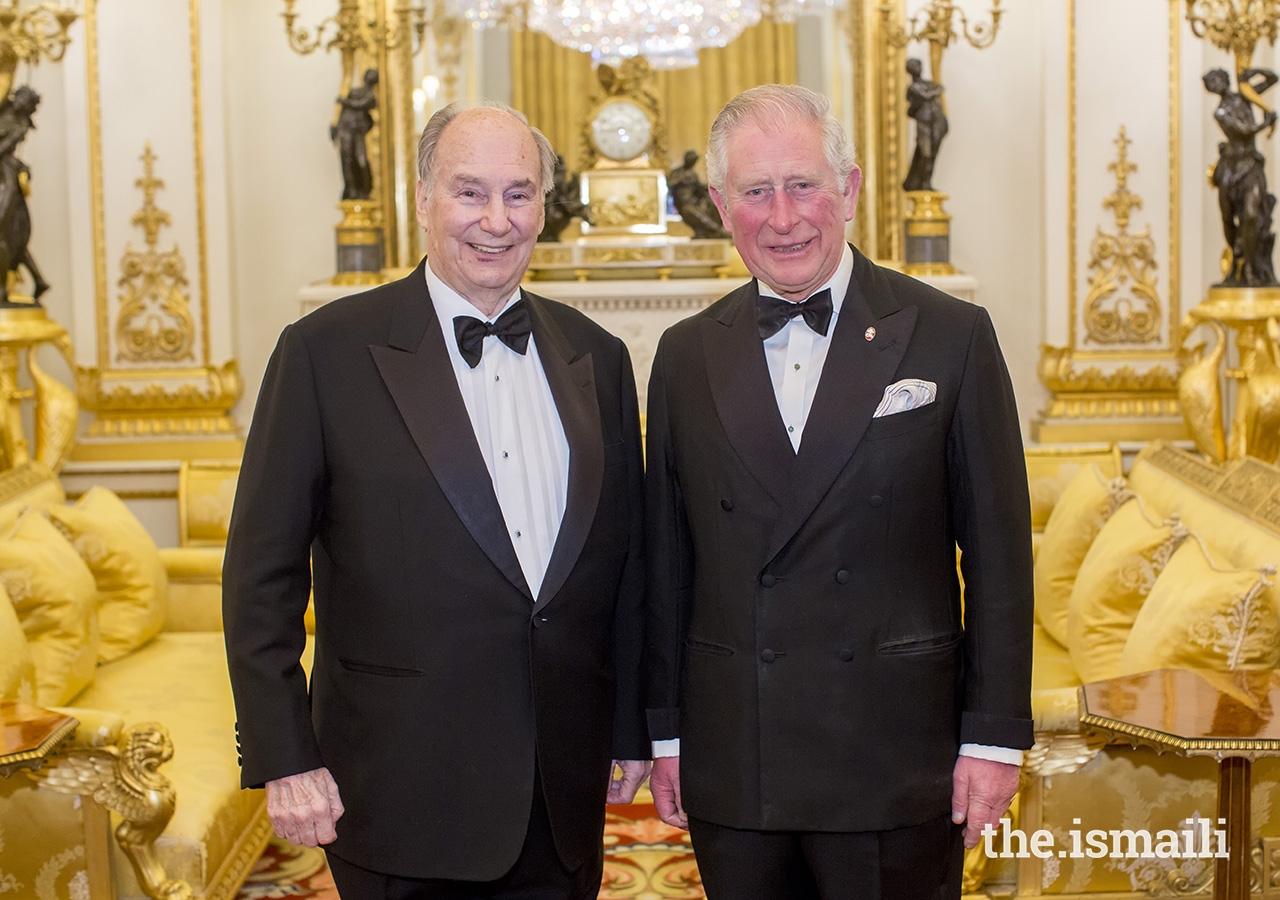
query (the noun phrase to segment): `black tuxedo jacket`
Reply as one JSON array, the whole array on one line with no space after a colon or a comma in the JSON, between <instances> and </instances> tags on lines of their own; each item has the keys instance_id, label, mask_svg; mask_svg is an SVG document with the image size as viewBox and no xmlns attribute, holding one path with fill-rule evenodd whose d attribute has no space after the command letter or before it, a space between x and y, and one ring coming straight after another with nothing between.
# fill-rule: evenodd
<instances>
[{"instance_id":1,"label":"black tuxedo jacket","mask_svg":"<svg viewBox=\"0 0 1280 900\"><path fill-rule=\"evenodd\" d=\"M524 840L538 764L558 852L570 870L599 854L611 758L648 758L639 672L643 648L642 465L634 375L623 343L567 306L526 293L536 344L565 430L570 452L567 507L539 596L530 596L462 399L420 265L407 279L331 303L285 329L268 367L246 446L224 565L224 619L246 787L327 765L346 805L332 852L364 868L409 878L497 879L514 863ZM317 647L309 690L299 664L313 564Z\"/></svg>"},{"instance_id":2,"label":"black tuxedo jacket","mask_svg":"<svg viewBox=\"0 0 1280 900\"><path fill-rule=\"evenodd\" d=\"M961 741L1029 748L1032 593L1029 503L1014 395L988 314L907 277L876 266L855 251L855 267L797 455L780 418L756 321L757 286L754 281L665 332L657 351L649 390L647 504L650 623L650 727L654 739L680 737L683 802L688 814L733 828L865 832L918 824L949 812L953 768ZM936 382L937 401L902 413L872 418L887 386L905 377ZM963 550L964 610L956 570L956 544Z\"/></svg>"}]
</instances>

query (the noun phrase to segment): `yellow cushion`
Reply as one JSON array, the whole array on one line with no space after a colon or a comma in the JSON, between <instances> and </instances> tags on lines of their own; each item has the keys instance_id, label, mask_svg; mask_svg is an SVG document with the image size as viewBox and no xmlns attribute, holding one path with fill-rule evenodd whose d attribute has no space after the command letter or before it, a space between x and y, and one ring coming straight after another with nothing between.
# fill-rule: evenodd
<instances>
[{"instance_id":1,"label":"yellow cushion","mask_svg":"<svg viewBox=\"0 0 1280 900\"><path fill-rule=\"evenodd\" d=\"M1124 503L1110 518L1098 534L1080 567L1070 598L1068 632L1071 661L1083 683L1116 677L1120 673L1120 658L1134 621L1156 579L1187 534L1187 529L1174 519L1158 525L1149 519L1139 497Z\"/></svg>"},{"instance_id":2,"label":"yellow cushion","mask_svg":"<svg viewBox=\"0 0 1280 900\"><path fill-rule=\"evenodd\" d=\"M36 701L41 705L62 705L74 697L93 680L98 644L97 621L94 611L96 592L93 575L71 545L49 521L36 511L28 511L21 517L12 533L0 542L0 581L11 599L28 642L37 677Z\"/></svg>"},{"instance_id":3,"label":"yellow cushion","mask_svg":"<svg viewBox=\"0 0 1280 900\"><path fill-rule=\"evenodd\" d=\"M0 586L0 699L18 699L29 703L35 701L35 671L27 640L12 603L4 589Z\"/></svg>"},{"instance_id":4,"label":"yellow cushion","mask_svg":"<svg viewBox=\"0 0 1280 900\"><path fill-rule=\"evenodd\" d=\"M1116 507L1131 495L1121 479L1108 480L1095 463L1082 467L1062 492L1049 517L1035 558L1034 583L1036 617L1051 638L1065 646L1068 642L1068 609L1074 581L1094 539Z\"/></svg>"},{"instance_id":5,"label":"yellow cushion","mask_svg":"<svg viewBox=\"0 0 1280 900\"><path fill-rule=\"evenodd\" d=\"M1125 674L1163 668L1192 668L1220 670L1271 669L1280 664L1280 620L1272 588L1276 566L1270 565L1257 569L1221 569L1214 565L1199 538L1184 541L1158 578L1135 620L1119 664Z\"/></svg>"},{"instance_id":6,"label":"yellow cushion","mask_svg":"<svg viewBox=\"0 0 1280 900\"><path fill-rule=\"evenodd\" d=\"M142 645L159 633L165 621L169 604L169 584L165 565L151 536L119 497L107 488L95 485L73 506L48 506L43 511L71 543L92 572L97 585L97 611L100 633L97 661L101 663L116 659Z\"/></svg>"},{"instance_id":7,"label":"yellow cushion","mask_svg":"<svg viewBox=\"0 0 1280 900\"><path fill-rule=\"evenodd\" d=\"M65 495L60 484L52 472L39 463L29 462L0 474L0 534L6 534L13 528L21 514L28 507L65 502Z\"/></svg>"},{"instance_id":8,"label":"yellow cushion","mask_svg":"<svg viewBox=\"0 0 1280 900\"><path fill-rule=\"evenodd\" d=\"M1024 449L1032 516L1032 528L1034 532L1043 531L1052 512L1065 489L1082 469L1096 463L1107 479L1122 475L1121 459L1118 444L1076 444L1072 445L1047 445L1029 446Z\"/></svg>"}]
</instances>

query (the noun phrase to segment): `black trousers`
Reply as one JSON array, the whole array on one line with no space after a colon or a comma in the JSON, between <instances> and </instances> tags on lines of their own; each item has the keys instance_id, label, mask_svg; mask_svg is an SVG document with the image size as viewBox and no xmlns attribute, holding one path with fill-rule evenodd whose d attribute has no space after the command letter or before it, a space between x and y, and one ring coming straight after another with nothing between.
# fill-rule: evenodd
<instances>
[{"instance_id":1,"label":"black trousers","mask_svg":"<svg viewBox=\"0 0 1280 900\"><path fill-rule=\"evenodd\" d=\"M575 872L566 871L560 861L554 843L540 778L535 777L534 794L528 830L521 853L510 871L499 880L488 882L470 882L436 879L410 879L373 872L352 864L332 854L327 854L330 870L341 900L595 900L601 888L603 860L603 842L599 855Z\"/></svg>"},{"instance_id":2,"label":"black trousers","mask_svg":"<svg viewBox=\"0 0 1280 900\"><path fill-rule=\"evenodd\" d=\"M963 826L952 825L949 815L920 825L887 831L847 833L796 832L765 832L730 828L690 817L689 826L696 859L708 900L957 900L960 896L963 861Z\"/></svg>"}]
</instances>

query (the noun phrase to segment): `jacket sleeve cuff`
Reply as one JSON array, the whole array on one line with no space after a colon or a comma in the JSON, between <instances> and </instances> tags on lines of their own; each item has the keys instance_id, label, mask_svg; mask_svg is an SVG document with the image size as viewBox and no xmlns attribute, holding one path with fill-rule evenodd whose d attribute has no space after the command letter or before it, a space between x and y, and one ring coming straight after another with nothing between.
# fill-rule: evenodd
<instances>
[{"instance_id":1,"label":"jacket sleeve cuff","mask_svg":"<svg viewBox=\"0 0 1280 900\"><path fill-rule=\"evenodd\" d=\"M647 710L647 720L650 740L657 742L678 738L680 733L679 725L680 715L680 708L652 708Z\"/></svg>"},{"instance_id":2,"label":"jacket sleeve cuff","mask_svg":"<svg viewBox=\"0 0 1280 900\"><path fill-rule=\"evenodd\" d=\"M960 737L960 744L977 744L1021 750L1030 749L1034 744L1033 724L1031 719L998 716L978 712L966 711L962 714Z\"/></svg>"}]
</instances>

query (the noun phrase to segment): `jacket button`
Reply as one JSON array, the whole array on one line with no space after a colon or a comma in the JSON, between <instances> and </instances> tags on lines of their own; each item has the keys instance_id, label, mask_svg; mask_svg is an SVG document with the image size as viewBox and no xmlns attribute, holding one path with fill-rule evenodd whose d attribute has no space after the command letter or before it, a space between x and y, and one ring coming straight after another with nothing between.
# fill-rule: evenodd
<instances>
[{"instance_id":1,"label":"jacket button","mask_svg":"<svg viewBox=\"0 0 1280 900\"><path fill-rule=\"evenodd\" d=\"M725 498L720 501L721 508L726 511L732 511L734 505L731 499Z\"/></svg>"},{"instance_id":2,"label":"jacket button","mask_svg":"<svg viewBox=\"0 0 1280 900\"><path fill-rule=\"evenodd\" d=\"M776 580L775 576L769 573L764 573L759 580L761 585L767 588L771 588L776 584Z\"/></svg>"},{"instance_id":3,"label":"jacket button","mask_svg":"<svg viewBox=\"0 0 1280 900\"><path fill-rule=\"evenodd\" d=\"M539 628L547 622L547 617L537 616L533 618L533 624L535 628Z\"/></svg>"},{"instance_id":4,"label":"jacket button","mask_svg":"<svg viewBox=\"0 0 1280 900\"><path fill-rule=\"evenodd\" d=\"M835 580L840 584L847 584L851 579L851 573L845 569L840 569L835 576Z\"/></svg>"},{"instance_id":5,"label":"jacket button","mask_svg":"<svg viewBox=\"0 0 1280 900\"><path fill-rule=\"evenodd\" d=\"M770 649L763 649L760 654L760 659L765 663L772 663L776 658L775 652Z\"/></svg>"},{"instance_id":6,"label":"jacket button","mask_svg":"<svg viewBox=\"0 0 1280 900\"><path fill-rule=\"evenodd\" d=\"M842 648L838 653L838 658L844 662L848 662L852 660L854 656L854 651L849 648Z\"/></svg>"},{"instance_id":7,"label":"jacket button","mask_svg":"<svg viewBox=\"0 0 1280 900\"><path fill-rule=\"evenodd\" d=\"M875 507L879 507L884 503L884 498L878 494L874 494L870 496L869 501L870 506Z\"/></svg>"}]
</instances>

